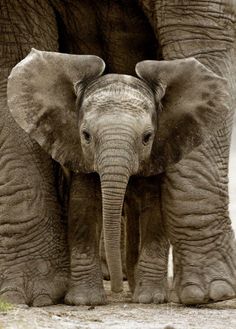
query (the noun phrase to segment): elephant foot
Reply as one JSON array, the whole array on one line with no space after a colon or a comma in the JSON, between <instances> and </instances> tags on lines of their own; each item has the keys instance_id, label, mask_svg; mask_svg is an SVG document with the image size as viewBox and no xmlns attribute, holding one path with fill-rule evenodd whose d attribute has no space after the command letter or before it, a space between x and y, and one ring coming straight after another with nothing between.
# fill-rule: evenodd
<instances>
[{"instance_id":1,"label":"elephant foot","mask_svg":"<svg viewBox=\"0 0 236 329\"><path fill-rule=\"evenodd\" d=\"M46 279L40 280L40 278L34 278L30 281L29 278L23 280L15 280L6 282L2 284L0 292L0 298L2 301L14 304L25 304L31 306L37 307L42 306L46 306L56 304L62 301L66 291L67 276L63 276L59 277L58 276L51 279Z\"/></svg>"},{"instance_id":2,"label":"elephant foot","mask_svg":"<svg viewBox=\"0 0 236 329\"><path fill-rule=\"evenodd\" d=\"M174 293L171 297L171 301L176 302L180 302L187 305L194 305L220 301L230 299L235 297L236 295L235 291L231 285L226 281L221 280L217 280L210 283L208 291L204 291L204 289L200 286L192 284L188 285L182 289L179 298Z\"/></svg>"},{"instance_id":3,"label":"elephant foot","mask_svg":"<svg viewBox=\"0 0 236 329\"><path fill-rule=\"evenodd\" d=\"M225 280L216 280L208 283L208 289L204 289L204 285L190 284L184 286L178 294L174 290L170 297L170 301L177 303L182 303L186 305L195 305L213 302L221 301L234 298L236 295L236 291L230 283Z\"/></svg>"},{"instance_id":4,"label":"elephant foot","mask_svg":"<svg viewBox=\"0 0 236 329\"><path fill-rule=\"evenodd\" d=\"M66 292L67 286L67 281L65 277L61 278L56 278L52 280L39 282L35 286L33 294L31 301L31 305L36 307L53 305L55 304L62 303Z\"/></svg>"},{"instance_id":5,"label":"elephant foot","mask_svg":"<svg viewBox=\"0 0 236 329\"><path fill-rule=\"evenodd\" d=\"M167 277L168 255L169 245L164 236L163 236L161 241L154 239L145 242L142 249L140 254L138 263L134 271L134 276L131 271L127 272L130 274L129 279L129 284L131 291L134 289L132 300L133 302L138 303L151 304L149 303L159 304L167 302L168 298L168 286Z\"/></svg>"},{"instance_id":6,"label":"elephant foot","mask_svg":"<svg viewBox=\"0 0 236 329\"><path fill-rule=\"evenodd\" d=\"M65 303L69 305L86 305L90 306L101 305L107 304L107 299L104 288L102 287L82 287L76 286L70 288L65 297Z\"/></svg>"},{"instance_id":7,"label":"elephant foot","mask_svg":"<svg viewBox=\"0 0 236 329\"><path fill-rule=\"evenodd\" d=\"M142 287L136 287L134 291L134 293L132 297L132 301L135 303L152 304L150 303L159 304L167 302L167 293L165 288L161 286L156 287L158 286L152 285L154 286Z\"/></svg>"},{"instance_id":8,"label":"elephant foot","mask_svg":"<svg viewBox=\"0 0 236 329\"><path fill-rule=\"evenodd\" d=\"M194 305L220 301L230 299L236 297L236 249L235 242L231 240L231 245L226 248L222 244L222 250L213 250L207 255L195 255L198 259L194 260L194 255L188 255L187 259L180 259L177 254L176 259L173 289L170 295L170 300L173 302L182 303L188 305ZM186 263L191 259L191 265Z\"/></svg>"},{"instance_id":9,"label":"elephant foot","mask_svg":"<svg viewBox=\"0 0 236 329\"><path fill-rule=\"evenodd\" d=\"M14 304L27 304L24 292L19 290L15 288L11 288L11 290L9 286L9 290L3 291L5 292L0 293L0 299L4 302Z\"/></svg>"},{"instance_id":10,"label":"elephant foot","mask_svg":"<svg viewBox=\"0 0 236 329\"><path fill-rule=\"evenodd\" d=\"M132 301L135 303L152 304L150 303L159 304L167 302L168 298L167 296L168 288L167 282L166 278L162 278L159 282L159 280L155 282L144 280L140 280L136 283L132 298Z\"/></svg>"}]
</instances>

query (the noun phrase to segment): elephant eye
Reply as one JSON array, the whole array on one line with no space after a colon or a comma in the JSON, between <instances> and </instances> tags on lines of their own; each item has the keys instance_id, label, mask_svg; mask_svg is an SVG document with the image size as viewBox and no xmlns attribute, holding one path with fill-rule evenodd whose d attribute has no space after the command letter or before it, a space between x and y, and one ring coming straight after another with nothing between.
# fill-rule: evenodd
<instances>
[{"instance_id":1,"label":"elephant eye","mask_svg":"<svg viewBox=\"0 0 236 329\"><path fill-rule=\"evenodd\" d=\"M144 145L147 145L149 142L152 136L152 133L150 132L146 132L148 133L144 133L142 142L143 142Z\"/></svg>"},{"instance_id":2,"label":"elephant eye","mask_svg":"<svg viewBox=\"0 0 236 329\"><path fill-rule=\"evenodd\" d=\"M91 139L91 137L90 133L85 130L83 130L82 133L83 137L86 142L86 143L90 143Z\"/></svg>"}]
</instances>

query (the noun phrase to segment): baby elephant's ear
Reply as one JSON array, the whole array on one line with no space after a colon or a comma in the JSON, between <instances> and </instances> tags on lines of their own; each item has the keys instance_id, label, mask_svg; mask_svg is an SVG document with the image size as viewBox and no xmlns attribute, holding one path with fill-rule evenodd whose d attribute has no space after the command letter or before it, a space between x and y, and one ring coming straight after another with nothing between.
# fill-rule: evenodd
<instances>
[{"instance_id":1,"label":"baby elephant's ear","mask_svg":"<svg viewBox=\"0 0 236 329\"><path fill-rule=\"evenodd\" d=\"M86 82L99 76L103 73L105 66L103 60L96 56L88 55L72 55L53 52L40 51L32 49L28 56L14 67L8 79L8 106L16 122L47 152L57 161L73 170L79 170L82 165L80 138L78 128L78 113L75 112L76 92L74 87L76 83L80 82L80 89Z\"/></svg>"},{"instance_id":2,"label":"baby elephant's ear","mask_svg":"<svg viewBox=\"0 0 236 329\"><path fill-rule=\"evenodd\" d=\"M158 111L158 125L156 134L156 138L153 145L151 170L153 174L163 171L169 164L178 162L187 154L209 138L222 126L223 122L229 115L229 105L230 99L227 86L227 81L212 72L194 58L183 59L170 61L145 61L141 62L136 65L136 71L137 75L148 83L154 92Z\"/></svg>"}]
</instances>

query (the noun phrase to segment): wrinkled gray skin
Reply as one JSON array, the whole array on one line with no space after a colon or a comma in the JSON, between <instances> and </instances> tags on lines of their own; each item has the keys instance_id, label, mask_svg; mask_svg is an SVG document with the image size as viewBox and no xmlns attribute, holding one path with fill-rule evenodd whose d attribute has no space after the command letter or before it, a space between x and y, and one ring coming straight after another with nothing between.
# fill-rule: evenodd
<instances>
[{"instance_id":1,"label":"wrinkled gray skin","mask_svg":"<svg viewBox=\"0 0 236 329\"><path fill-rule=\"evenodd\" d=\"M127 242L127 273L134 301L146 303L151 302L164 302L167 298L167 272L168 240L164 223L162 219L160 199L160 173L210 138L229 114L227 82L193 58L173 61L146 61L136 64L136 72L141 79L126 75L110 74L99 77L104 72L105 64L98 56L72 55L32 50L29 55L12 70L8 83L8 106L16 122L46 151L57 161L74 172L70 190L69 215L70 279L65 301L70 304L104 304L106 299L102 283L102 275L99 257L99 238L103 227L106 256L111 279L111 289L116 292L121 291L123 278L120 248L122 211L126 191L125 214L128 223ZM137 238L140 225L140 249L134 258L131 253L135 251L130 244L132 236Z\"/></svg>"},{"instance_id":2,"label":"wrinkled gray skin","mask_svg":"<svg viewBox=\"0 0 236 329\"><path fill-rule=\"evenodd\" d=\"M133 139L130 148L121 147L131 159L125 165L126 173L117 173L126 179L121 182L124 193L129 176L137 173L143 177L131 177L125 202L126 213L129 218L128 236L137 226L134 220L141 219L141 244L138 263L136 253L130 262L132 264L129 276L135 302L162 302L165 298L166 263L167 263L168 243L164 233L166 231L174 249L174 294L171 298L189 305L229 298L235 295L235 244L228 214L227 165L233 111L230 103L226 112L224 108L227 100L233 101L233 98L225 97L223 102L216 101L219 91L227 87L209 84L209 79L205 79L204 92L198 88L202 83L194 83L192 92L186 91L185 113L193 113L193 119L197 112L192 112L192 96L207 103L210 109L218 110L209 116L197 117L197 129L195 120L169 121L179 108L179 99L171 95L175 89L177 96L180 95L179 86L189 79L190 68L169 89L164 86L173 80L169 70L169 78L165 81L166 74L160 79L159 65L150 62L137 67L138 75L145 80L150 89L133 87L130 76L126 84L136 91L125 93L126 100L119 95L117 108L122 107L122 113L130 110L129 103L142 109L150 122L150 109L157 114L158 120L152 118L153 138L146 149L141 141L146 127L138 124L139 110L128 117L136 122L131 127L140 127L128 135L139 136ZM29 11L28 2L13 12L12 8L16 5L10 0L7 5L11 9L2 11L6 22L9 15L15 15L12 34L17 38L16 31L24 31L25 38L19 37L15 44L2 45L3 53L8 49L4 67L7 69L1 71L1 109L4 111L2 132L3 154L9 155L9 149L13 157L5 166L4 157L0 158L9 176L4 176L2 195L12 202L2 202L2 221L4 224L1 227L2 254L5 256L1 258L2 280L1 292L5 298L15 302L42 305L54 303L64 295L66 287L63 284L68 270L65 241L56 198L50 159L18 128L6 111L6 76L9 74L11 67L25 55L32 46L42 49L58 50L57 36L58 32L52 9L44 0L43 5L36 1ZM117 203L111 203L118 207L110 211L118 224L112 226L109 239L109 225L107 225L107 242L108 265L111 273L113 290L121 289L121 263L116 241L119 241L119 226L123 195L107 192L109 187L103 182L103 198L100 200L99 177L96 174L83 174L84 171L96 171L104 177L110 173L101 174L104 168L122 168L121 163L116 166L116 160L108 165L93 159L96 152L102 153L101 145L97 144L94 152L88 151L88 144L82 144L81 130L78 135L78 123L90 112L88 103L86 108L86 86L90 82L87 79L97 78L102 70L97 70L89 63L81 68L79 63L76 76L69 78L67 73L54 81L59 84L64 79L64 88L59 87L55 109L58 109L56 117L52 110L56 103L53 101L48 105L53 118L38 134L36 127L43 127L45 120L42 120L42 126L35 120L35 114L29 115L25 124L18 122L52 157L74 171L78 170L80 173L74 175L71 188L70 210L71 283L65 299L70 304L99 304L105 302L97 254L98 234L101 226L101 203L103 203L103 220L109 222L109 197L116 195ZM183 6L182 1L139 1L150 22L160 45L162 55L165 60L194 56L213 72L229 81L228 91L234 95L234 82L230 73L233 71L234 14L227 1L221 1L221 7L215 1L195 2ZM121 43L121 55L116 47L118 38L111 38L111 47L105 54L109 54L110 72L131 73L130 58L136 59L136 62L145 58L143 53L137 61L136 50L141 48L139 44L127 42L125 48ZM61 130L52 133L57 118L62 109L68 119L62 120L66 132L56 145L61 150L51 146L60 135ZM73 113L75 96L73 92L73 84L80 80L87 82L77 85L79 115L68 116L71 109ZM110 104L114 101L114 87L113 94L108 86L109 103L105 97L102 108L111 108ZM122 132L115 132L115 137L119 136L119 142L109 141L109 147L114 144L116 150L111 153L117 155ZM69 104L60 100L64 90L69 86ZM94 43L85 53L94 53L107 59L95 49ZM61 49L81 53L81 48L63 46ZM127 46L136 47L133 56L123 56L127 53ZM28 14L27 24L21 19L26 8ZM25 25L37 24L38 34L33 34L34 29ZM132 95L139 95L141 106L135 102ZM102 129L102 122L93 117L95 130L97 122ZM22 193L18 194L14 191L26 191L27 197L22 200ZM85 204L88 197L94 200L93 206ZM78 19L71 20L75 32ZM60 72L64 65L58 65L54 73ZM158 104L163 103L162 120ZM32 104L28 107L26 102L21 108L32 109ZM25 186L22 178L30 177ZM165 171L159 184L159 173ZM93 92L99 92L99 82ZM143 106L148 97L149 106ZM44 93L51 89L45 85ZM120 185L114 183L113 190ZM120 115L114 120L125 118ZM36 164L43 163L43 169ZM17 167L18 177L13 169ZM22 216L22 223L19 223L19 216ZM73 38L77 33L69 33ZM135 276L132 269L136 265ZM145 178L145 176L154 175L155 177ZM193 148L199 146L197 149L190 153ZM17 115L11 112L17 121ZM52 117L47 114L44 119ZM9 135L10 130L16 133ZM180 161L177 165L169 165Z\"/></svg>"},{"instance_id":3,"label":"wrinkled gray skin","mask_svg":"<svg viewBox=\"0 0 236 329\"><path fill-rule=\"evenodd\" d=\"M231 105L229 115L225 117L220 128L209 142L204 144L193 152L177 165L167 170L162 187L162 201L163 215L167 223L170 240L173 245L174 273L174 284L175 292L171 298L176 301L188 304L193 304L230 298L235 295L235 284L236 280L235 269L235 242L228 211L228 167L229 149L232 126L232 122L235 106ZM167 60L193 56L217 74L228 79L231 104L235 103L235 59L234 47L235 39L235 1L202 1L186 1L183 6L181 1L148 1L142 0L142 5L152 24L161 45L163 58Z\"/></svg>"}]
</instances>

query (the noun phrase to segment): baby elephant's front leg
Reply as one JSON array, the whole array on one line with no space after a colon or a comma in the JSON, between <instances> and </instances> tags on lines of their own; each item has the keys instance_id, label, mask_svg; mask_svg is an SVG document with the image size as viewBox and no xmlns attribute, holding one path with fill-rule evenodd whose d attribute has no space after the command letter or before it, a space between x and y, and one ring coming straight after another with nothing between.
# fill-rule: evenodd
<instances>
[{"instance_id":1,"label":"baby elephant's front leg","mask_svg":"<svg viewBox=\"0 0 236 329\"><path fill-rule=\"evenodd\" d=\"M99 254L99 241L101 229L102 217L101 201L99 179L95 174L84 175L84 174L74 175L72 179L72 183L70 191L69 210L69 231L68 235L70 251L70 277L69 288L65 298L65 303L73 305L100 305L106 303L106 297L103 285L102 275Z\"/></svg>"},{"instance_id":2,"label":"baby elephant's front leg","mask_svg":"<svg viewBox=\"0 0 236 329\"><path fill-rule=\"evenodd\" d=\"M158 211L157 207L153 205L144 210L140 217L141 237L139 260L135 272L135 288L132 301L142 303L163 303L167 301L168 293L167 273L168 267L168 259L169 243L165 234L164 228L158 216Z\"/></svg>"},{"instance_id":3,"label":"baby elephant's front leg","mask_svg":"<svg viewBox=\"0 0 236 329\"><path fill-rule=\"evenodd\" d=\"M167 301L168 288L167 281L169 242L166 233L165 227L162 218L160 203L160 177L152 177L150 178L139 178L133 179L127 200L127 204L126 208L127 214L127 254L130 255L130 247L132 247L134 255L134 246L131 245L136 240L137 230L133 227L136 225L140 231L138 252L135 257L129 257L130 261L127 262L127 271L129 284L133 293L133 301L139 303L163 303ZM133 276L132 269L133 266Z\"/></svg>"}]
</instances>

